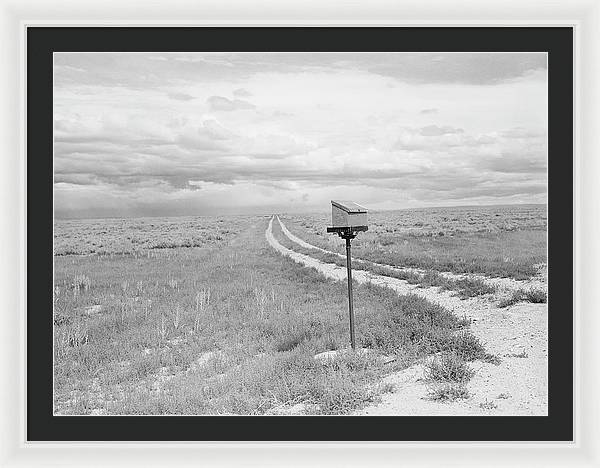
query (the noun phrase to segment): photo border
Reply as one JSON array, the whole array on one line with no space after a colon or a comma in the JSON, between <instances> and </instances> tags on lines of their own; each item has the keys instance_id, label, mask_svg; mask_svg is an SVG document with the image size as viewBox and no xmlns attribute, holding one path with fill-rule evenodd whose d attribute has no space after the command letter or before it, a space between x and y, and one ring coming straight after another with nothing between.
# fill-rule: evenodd
<instances>
[{"instance_id":1,"label":"photo border","mask_svg":"<svg viewBox=\"0 0 600 468\"><path fill-rule=\"evenodd\" d=\"M38 156L28 158L28 182L34 189L28 205L28 281L37 286L28 291L27 341L29 354L36 359L27 359L27 434L28 440L144 440L279 440L482 441L572 441L573 412L571 323L557 320L558 311L569 309L569 270L573 260L569 251L559 247L573 244L572 233L563 220L572 216L572 207L562 202L565 190L573 190L561 183L562 176L570 171L570 160L561 157L572 149L572 132L564 132L564 126L572 126L573 99L565 90L572 89L573 31L571 27L537 28L449 28L439 27L417 28L293 28L289 27L181 28L63 28L29 27L27 33L27 153ZM548 52L549 136L549 204L549 289L564 292L550 295L548 336L549 370L548 416L510 416L498 415L464 416L268 416L149 415L139 416L52 416L52 358L39 350L52 349L52 318L39 319L39 312L52 303L53 240L52 127L52 98L53 54L59 52L138 52L197 51L273 52L376 51L397 51Z\"/></svg>"},{"instance_id":2,"label":"photo border","mask_svg":"<svg viewBox=\"0 0 600 468\"><path fill-rule=\"evenodd\" d=\"M505 2L491 2L482 10L473 11L467 1L452 2L452 10L438 2L424 1L419 5L393 6L372 1L362 9L356 6L344 12L344 20L334 20L339 9L328 10L328 4L313 2L307 6L282 8L288 19L258 20L240 4L214 8L209 14L197 5L187 4L167 12L171 7L147 8L144 13L153 21L122 18L135 18L134 1L125 0L120 2L108 2L101 8L70 9L68 2L59 1L51 14L36 2L24 1L17 8L11 1L2 4L2 32L7 51L7 62L13 64L13 71L19 70L19 44L25 25L40 24L54 25L113 24L125 25L160 24L159 18L174 18L161 24L225 25L240 24L248 25L267 24L319 25L350 24L403 26L408 25L573 25L576 29L576 97L574 181L574 223L576 274L574 278L576 314L575 341L575 367L577 371L576 394L584 397L577 399L576 424L577 443L567 449L558 447L542 452L533 448L541 444L503 444L504 450L488 444L349 444L318 444L304 444L302 462L337 463L343 461L349 465L385 463L394 456L407 462L464 460L452 446L469 447L470 463L482 465L490 462L507 464L550 463L571 466L591 465L598 461L598 428L591 423L598 417L598 406L593 399L598 388L598 341L593 339L598 330L598 319L593 316L593 305L599 301L594 287L598 280L598 248L595 242L598 234L598 218L592 200L599 198L597 185L598 165L591 155L599 153L600 145L596 130L599 124L597 101L600 78L598 44L599 5L591 1L578 1L560 7L544 5L544 13L537 11L539 4L530 0ZM18 109L19 96L23 96L23 77L22 73L3 77L3 102L17 104L3 108L2 143L10 156L3 159L3 199L7 215L19 228L2 227L2 241L14 252L7 256L11 270L3 271L4 310L20 310L24 315L24 216L25 192L23 133L23 103L18 121L13 110ZM19 408L23 408L18 382L22 390L23 338L21 316L9 313L5 325L11 331L3 343L10 387L2 396L3 410L11 417L3 419L4 459L13 462L24 459L37 464L50 460L89 460L90 453L96 454L105 463L129 463L138 451L134 450L139 444L103 444L103 451L90 444L45 444L33 452L23 437L23 419L19 417ZM256 454L265 444L195 444L194 454L203 454L204 460L218 462L267 459ZM189 444L174 454L172 449L175 444L145 444L145 460L166 464L183 463L192 452ZM289 458L299 453L299 444L270 444L268 458L282 460L290 467L299 458ZM252 8L264 18L269 18L268 5L260 3ZM203 21L177 21L175 15L192 18L205 17ZM237 447L235 457L223 456L233 446ZM588 356L583 367L579 356L584 352ZM530 20L537 15L545 15L545 20ZM586 261L582 262L581 253L585 247ZM375 18L378 14L388 20L362 19ZM17 352L21 360L9 360ZM21 60L24 55L21 41Z\"/></svg>"}]
</instances>

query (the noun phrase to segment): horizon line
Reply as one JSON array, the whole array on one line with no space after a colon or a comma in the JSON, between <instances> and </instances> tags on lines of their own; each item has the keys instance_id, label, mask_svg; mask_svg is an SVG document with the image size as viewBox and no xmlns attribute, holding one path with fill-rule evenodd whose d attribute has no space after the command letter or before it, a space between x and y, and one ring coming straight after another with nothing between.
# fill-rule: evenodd
<instances>
[{"instance_id":1,"label":"horizon line","mask_svg":"<svg viewBox=\"0 0 600 468\"><path fill-rule=\"evenodd\" d=\"M289 214L289 211L282 211L275 210L270 211L251 213L241 213L205 214L157 215L123 216L83 217L64 217L56 216L53 212L53 221L88 220L121 219L167 218L202 217L224 217L247 216L269 216L281 214ZM381 212L396 211L419 210L450 208L474 208L513 206L539 206L548 205L547 201L546 203L506 203L484 204L466 204L439 206L408 207L404 208L380 209L366 209L370 212ZM323 210L312 210L292 212L292 214L310 214L314 213L327 212L328 208Z\"/></svg>"}]
</instances>

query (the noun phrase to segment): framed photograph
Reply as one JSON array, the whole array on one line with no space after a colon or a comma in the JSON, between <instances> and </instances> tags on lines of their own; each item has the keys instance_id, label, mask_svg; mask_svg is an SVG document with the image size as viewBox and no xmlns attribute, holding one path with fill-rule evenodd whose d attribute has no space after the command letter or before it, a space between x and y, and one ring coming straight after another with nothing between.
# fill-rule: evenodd
<instances>
[{"instance_id":1,"label":"framed photograph","mask_svg":"<svg viewBox=\"0 0 600 468\"><path fill-rule=\"evenodd\" d=\"M551 295L551 283L571 284L572 232L562 220L572 219L571 203L553 203L552 186L562 200L571 160L562 156L571 148L573 28L27 28L28 70L28 152L48 156L29 159L28 180L32 180L28 224L30 259L48 258L48 267L27 274L53 280L45 295L31 289L28 312L37 315L47 300L54 310L46 320L27 320L30 354L45 340L53 351L53 367L40 359L28 366L29 417L27 434L58 437L57 423L68 439L124 438L209 440L290 438L281 424L310 429L315 438L364 439L348 422L375 428L368 437L398 440L449 439L447 428L462 422L450 439L568 440L572 438L572 361L548 359L549 355L571 355L572 326L562 318L560 327L553 327L552 310L566 310L572 294ZM83 432L77 416L94 416L106 421ZM184 416L195 430L177 431ZM53 196L39 199L45 183Z\"/></svg>"},{"instance_id":2,"label":"framed photograph","mask_svg":"<svg viewBox=\"0 0 600 468\"><path fill-rule=\"evenodd\" d=\"M150 24L22 24L24 203L24 360L23 443L78 447L90 443L203 444L204 449L226 443L271 444L275 454L287 444L309 443L327 459L326 447L352 447L353 463L384 458L385 449L413 444L539 444L576 447L577 285L575 276L577 183L577 24L514 25Z\"/></svg>"}]
</instances>

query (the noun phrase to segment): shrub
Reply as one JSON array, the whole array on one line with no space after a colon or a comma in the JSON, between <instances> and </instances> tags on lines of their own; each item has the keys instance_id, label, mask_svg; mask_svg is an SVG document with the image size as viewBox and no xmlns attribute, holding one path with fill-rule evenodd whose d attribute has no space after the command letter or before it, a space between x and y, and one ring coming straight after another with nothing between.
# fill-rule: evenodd
<instances>
[{"instance_id":1,"label":"shrub","mask_svg":"<svg viewBox=\"0 0 600 468\"><path fill-rule=\"evenodd\" d=\"M525 292L524 296L527 301L533 303L547 303L547 296L546 292L540 289L530 289Z\"/></svg>"},{"instance_id":2,"label":"shrub","mask_svg":"<svg viewBox=\"0 0 600 468\"><path fill-rule=\"evenodd\" d=\"M517 295L513 293L514 294L510 296L502 299L498 302L498 307L501 308L506 308L511 306L521 301L522 299L521 294Z\"/></svg>"},{"instance_id":3,"label":"shrub","mask_svg":"<svg viewBox=\"0 0 600 468\"><path fill-rule=\"evenodd\" d=\"M479 279L473 279L469 278L467 279L462 279L453 281L454 285L451 289L457 290L457 295L462 298L474 297L487 294L492 294L496 292L496 287L486 284L483 280Z\"/></svg>"},{"instance_id":4,"label":"shrub","mask_svg":"<svg viewBox=\"0 0 600 468\"><path fill-rule=\"evenodd\" d=\"M517 303L526 301L532 303L547 303L547 296L546 292L540 289L533 288L527 290L519 289L513 292L512 295L499 301L498 307L505 308L513 305Z\"/></svg>"},{"instance_id":5,"label":"shrub","mask_svg":"<svg viewBox=\"0 0 600 468\"><path fill-rule=\"evenodd\" d=\"M429 380L443 382L453 382L464 383L470 380L473 376L474 372L463 360L459 355L454 352L447 353L443 353L441 356L437 356L426 364L426 376Z\"/></svg>"},{"instance_id":6,"label":"shrub","mask_svg":"<svg viewBox=\"0 0 600 468\"><path fill-rule=\"evenodd\" d=\"M487 353L480 340L469 331L465 331L451 335L447 341L445 350L453 350L459 357L468 362L476 360L482 360L494 364L499 364L500 360L497 356Z\"/></svg>"},{"instance_id":7,"label":"shrub","mask_svg":"<svg viewBox=\"0 0 600 468\"><path fill-rule=\"evenodd\" d=\"M429 399L434 401L445 402L449 402L454 401L458 399L468 399L470 396L468 391L466 387L462 384L457 384L445 383L445 384L437 386L431 388L428 393Z\"/></svg>"}]
</instances>

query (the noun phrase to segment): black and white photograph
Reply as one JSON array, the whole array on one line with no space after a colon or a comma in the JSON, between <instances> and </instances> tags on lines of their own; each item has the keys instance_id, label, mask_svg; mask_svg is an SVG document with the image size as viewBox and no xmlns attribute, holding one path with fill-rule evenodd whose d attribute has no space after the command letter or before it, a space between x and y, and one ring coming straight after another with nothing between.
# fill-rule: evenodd
<instances>
[{"instance_id":1,"label":"black and white photograph","mask_svg":"<svg viewBox=\"0 0 600 468\"><path fill-rule=\"evenodd\" d=\"M544 52L54 52L53 57L53 416L210 415L295 416L548 416L548 54Z\"/></svg>"}]
</instances>

